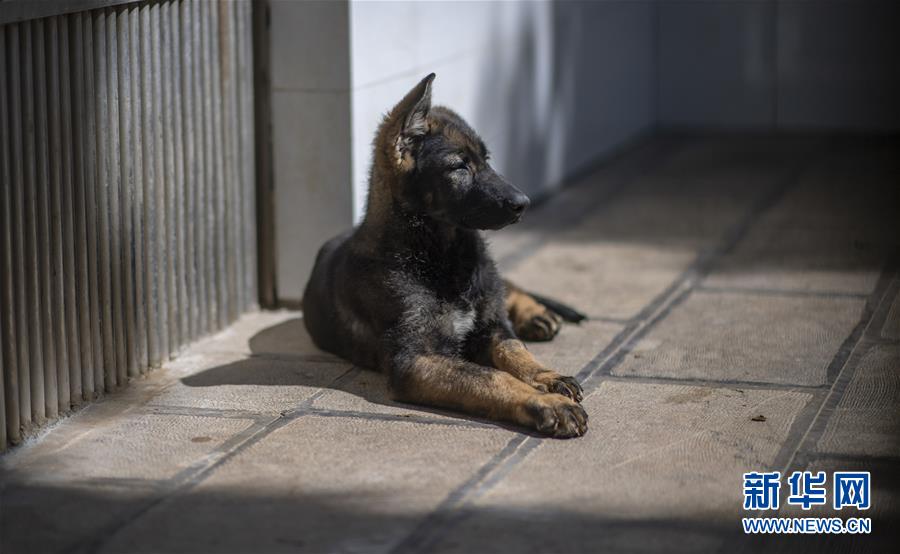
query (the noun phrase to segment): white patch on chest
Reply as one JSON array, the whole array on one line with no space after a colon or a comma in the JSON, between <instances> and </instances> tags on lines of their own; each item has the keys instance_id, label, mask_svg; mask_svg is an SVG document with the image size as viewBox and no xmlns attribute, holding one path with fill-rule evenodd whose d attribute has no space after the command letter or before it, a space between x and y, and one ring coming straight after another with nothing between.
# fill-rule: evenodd
<instances>
[{"instance_id":1,"label":"white patch on chest","mask_svg":"<svg viewBox=\"0 0 900 554\"><path fill-rule=\"evenodd\" d=\"M475 324L475 309L470 309L466 311L458 310L453 310L452 315L453 334L458 338L463 339L471 332Z\"/></svg>"}]
</instances>

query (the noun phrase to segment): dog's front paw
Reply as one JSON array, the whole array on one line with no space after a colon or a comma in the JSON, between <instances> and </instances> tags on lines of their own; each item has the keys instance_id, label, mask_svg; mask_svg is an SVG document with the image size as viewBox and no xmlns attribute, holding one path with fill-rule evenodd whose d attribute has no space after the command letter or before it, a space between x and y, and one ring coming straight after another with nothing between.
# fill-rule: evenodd
<instances>
[{"instance_id":1,"label":"dog's front paw","mask_svg":"<svg viewBox=\"0 0 900 554\"><path fill-rule=\"evenodd\" d=\"M561 327L562 320L560 316L545 308L541 311L525 315L516 321L514 325L514 329L517 336L522 339L529 341L548 341L553 339L559 331Z\"/></svg>"},{"instance_id":2,"label":"dog's front paw","mask_svg":"<svg viewBox=\"0 0 900 554\"><path fill-rule=\"evenodd\" d=\"M588 415L582 407L566 396L554 393L536 395L526 406L526 412L530 420L530 424L540 433L557 438L570 438L582 436L587 430Z\"/></svg>"},{"instance_id":3,"label":"dog's front paw","mask_svg":"<svg viewBox=\"0 0 900 554\"><path fill-rule=\"evenodd\" d=\"M534 378L534 387L542 391L560 394L580 403L583 398L583 389L575 378L561 375L553 371L545 371L537 374Z\"/></svg>"}]
</instances>

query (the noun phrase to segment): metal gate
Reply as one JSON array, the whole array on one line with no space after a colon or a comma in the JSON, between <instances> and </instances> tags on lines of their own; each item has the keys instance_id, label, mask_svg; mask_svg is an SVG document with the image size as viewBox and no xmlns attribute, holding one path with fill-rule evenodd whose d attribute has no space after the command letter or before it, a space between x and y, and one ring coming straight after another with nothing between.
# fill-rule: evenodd
<instances>
[{"instance_id":1,"label":"metal gate","mask_svg":"<svg viewBox=\"0 0 900 554\"><path fill-rule=\"evenodd\" d=\"M92 2L112 7L62 14L87 2L49 2L44 5L71 6L34 20L34 3L0 1L0 115L0 339L3 345L0 360L0 450L21 440L36 427L160 364L192 340L223 327L257 303L256 228L254 173L251 2L178 0L157 2Z\"/></svg>"}]
</instances>

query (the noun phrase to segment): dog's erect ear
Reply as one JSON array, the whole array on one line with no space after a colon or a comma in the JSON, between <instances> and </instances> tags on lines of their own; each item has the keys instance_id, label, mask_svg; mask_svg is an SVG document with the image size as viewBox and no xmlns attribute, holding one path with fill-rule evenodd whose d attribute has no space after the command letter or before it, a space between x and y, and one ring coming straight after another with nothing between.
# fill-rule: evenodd
<instances>
[{"instance_id":1,"label":"dog's erect ear","mask_svg":"<svg viewBox=\"0 0 900 554\"><path fill-rule=\"evenodd\" d=\"M416 141L428 133L427 116L431 106L431 84L435 77L433 72L419 82L390 112L381 131L387 133L386 139L387 153L392 159L396 167L402 171L410 171L415 165L413 152Z\"/></svg>"},{"instance_id":2,"label":"dog's erect ear","mask_svg":"<svg viewBox=\"0 0 900 554\"><path fill-rule=\"evenodd\" d=\"M398 118L402 118L403 124L399 133L406 137L415 137L424 135L427 131L426 118L431 106L431 86L436 74L431 73L419 82L401 101L397 106L396 111Z\"/></svg>"}]
</instances>

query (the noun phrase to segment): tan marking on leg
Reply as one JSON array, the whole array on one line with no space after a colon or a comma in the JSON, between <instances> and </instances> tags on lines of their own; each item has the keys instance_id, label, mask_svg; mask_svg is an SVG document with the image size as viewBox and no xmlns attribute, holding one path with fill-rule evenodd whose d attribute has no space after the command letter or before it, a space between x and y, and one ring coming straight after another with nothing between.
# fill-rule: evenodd
<instances>
[{"instance_id":1,"label":"tan marking on leg","mask_svg":"<svg viewBox=\"0 0 900 554\"><path fill-rule=\"evenodd\" d=\"M494 420L505 421L528 427L549 435L559 437L581 436L587 430L587 415L579 405L563 395L551 393L543 393L509 374L495 369L452 358L431 355L416 357L406 374L403 388L397 398L405 401L452 409Z\"/></svg>"},{"instance_id":2,"label":"tan marking on leg","mask_svg":"<svg viewBox=\"0 0 900 554\"><path fill-rule=\"evenodd\" d=\"M505 300L505 306L517 336L526 340L539 341L551 340L558 332L561 326L562 319L556 314L537 301L530 295L509 282L505 281L507 292Z\"/></svg>"},{"instance_id":3,"label":"tan marking on leg","mask_svg":"<svg viewBox=\"0 0 900 554\"><path fill-rule=\"evenodd\" d=\"M491 358L495 367L510 374L541 391L554 392L562 394L580 402L583 394L581 386L573 378L563 376L557 372L547 368L533 357L531 353L520 340L507 338L503 339L495 337L492 341L491 350Z\"/></svg>"}]
</instances>

